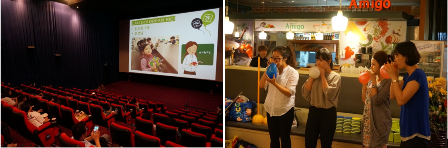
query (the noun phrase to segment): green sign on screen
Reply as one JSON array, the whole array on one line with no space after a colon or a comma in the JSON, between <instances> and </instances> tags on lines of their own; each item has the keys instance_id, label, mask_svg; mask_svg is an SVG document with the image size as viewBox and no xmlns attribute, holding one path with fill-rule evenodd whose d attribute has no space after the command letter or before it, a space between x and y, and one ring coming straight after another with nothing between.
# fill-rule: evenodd
<instances>
[{"instance_id":1,"label":"green sign on screen","mask_svg":"<svg viewBox=\"0 0 448 148\"><path fill-rule=\"evenodd\" d=\"M198 63L199 61L199 65L213 65L214 61L213 62L214 52L214 44L198 44L197 52L196 52ZM181 61L183 61L185 57L186 53L185 45L187 44L182 44Z\"/></svg>"}]
</instances>

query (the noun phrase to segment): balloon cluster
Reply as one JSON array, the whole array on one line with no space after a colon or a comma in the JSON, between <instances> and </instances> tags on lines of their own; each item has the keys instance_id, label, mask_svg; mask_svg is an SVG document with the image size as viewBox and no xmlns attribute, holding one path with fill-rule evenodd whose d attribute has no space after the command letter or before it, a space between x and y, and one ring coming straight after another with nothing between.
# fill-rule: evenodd
<instances>
[{"instance_id":1,"label":"balloon cluster","mask_svg":"<svg viewBox=\"0 0 448 148\"><path fill-rule=\"evenodd\" d=\"M249 44L241 44L241 46L239 48L239 52L242 53L246 53L251 59L253 56L253 52L252 48L253 49L251 45Z\"/></svg>"}]
</instances>

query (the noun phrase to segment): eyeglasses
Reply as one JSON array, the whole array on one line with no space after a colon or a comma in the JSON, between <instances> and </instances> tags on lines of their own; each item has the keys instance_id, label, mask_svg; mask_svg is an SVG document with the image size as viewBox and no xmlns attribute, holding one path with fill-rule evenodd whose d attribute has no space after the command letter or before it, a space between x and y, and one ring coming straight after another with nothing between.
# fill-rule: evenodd
<instances>
[{"instance_id":1,"label":"eyeglasses","mask_svg":"<svg viewBox=\"0 0 448 148\"><path fill-rule=\"evenodd\" d=\"M273 61L276 61L277 62L281 60L281 59L285 59L283 58L271 58L273 57L269 58Z\"/></svg>"}]
</instances>

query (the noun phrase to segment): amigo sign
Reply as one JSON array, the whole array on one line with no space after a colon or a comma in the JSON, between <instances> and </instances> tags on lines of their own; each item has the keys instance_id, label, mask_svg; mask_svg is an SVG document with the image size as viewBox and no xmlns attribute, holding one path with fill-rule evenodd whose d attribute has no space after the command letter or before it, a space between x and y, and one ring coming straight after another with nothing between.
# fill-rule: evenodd
<instances>
[{"instance_id":1,"label":"amigo sign","mask_svg":"<svg viewBox=\"0 0 448 148\"><path fill-rule=\"evenodd\" d=\"M390 8L391 4L390 0L371 0L371 2L370 2L367 0L365 0L359 1L359 6L357 5L356 0L352 0L349 7L351 9L353 5L355 9L356 8L375 8L376 11L381 11L383 7L384 8Z\"/></svg>"}]
</instances>

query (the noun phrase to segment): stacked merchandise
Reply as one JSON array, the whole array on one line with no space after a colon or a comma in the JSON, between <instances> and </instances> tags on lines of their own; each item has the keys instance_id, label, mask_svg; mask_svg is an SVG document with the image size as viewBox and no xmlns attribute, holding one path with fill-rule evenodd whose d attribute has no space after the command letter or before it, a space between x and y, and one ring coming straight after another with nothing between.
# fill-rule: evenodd
<instances>
[{"instance_id":1,"label":"stacked merchandise","mask_svg":"<svg viewBox=\"0 0 448 148\"><path fill-rule=\"evenodd\" d=\"M353 117L352 120L352 125L351 123L352 128L351 133L356 133L356 134L360 133L361 129L360 127L361 125L361 118Z\"/></svg>"},{"instance_id":2,"label":"stacked merchandise","mask_svg":"<svg viewBox=\"0 0 448 148\"><path fill-rule=\"evenodd\" d=\"M343 133L351 133L352 129L351 128L352 121L352 117L345 117L343 123Z\"/></svg>"},{"instance_id":3,"label":"stacked merchandise","mask_svg":"<svg viewBox=\"0 0 448 148\"><path fill-rule=\"evenodd\" d=\"M344 116L337 116L336 124L336 128L335 132L343 132L343 126L344 120Z\"/></svg>"}]
</instances>

